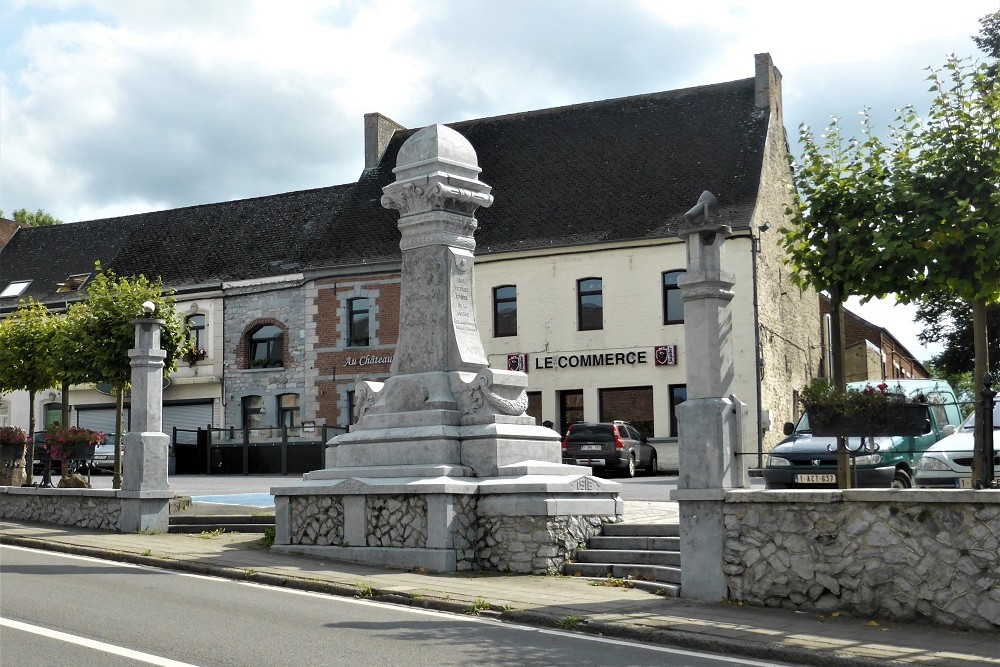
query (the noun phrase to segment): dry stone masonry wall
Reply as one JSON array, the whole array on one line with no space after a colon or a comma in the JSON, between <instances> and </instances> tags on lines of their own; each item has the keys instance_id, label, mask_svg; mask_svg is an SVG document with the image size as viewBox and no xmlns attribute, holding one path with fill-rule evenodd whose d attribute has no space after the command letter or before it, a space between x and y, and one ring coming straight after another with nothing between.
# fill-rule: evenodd
<instances>
[{"instance_id":1,"label":"dry stone masonry wall","mask_svg":"<svg viewBox=\"0 0 1000 667\"><path fill-rule=\"evenodd\" d=\"M121 514L121 500L116 497L97 497L90 495L68 493L57 495L27 494L4 494L0 507L0 516L7 519L75 526L94 529L114 531L120 530Z\"/></svg>"},{"instance_id":2,"label":"dry stone masonry wall","mask_svg":"<svg viewBox=\"0 0 1000 667\"><path fill-rule=\"evenodd\" d=\"M290 501L292 508L292 532L296 537L296 544L326 546L338 546L344 542L344 520L342 497L322 495L324 496L293 496Z\"/></svg>"},{"instance_id":3,"label":"dry stone masonry wall","mask_svg":"<svg viewBox=\"0 0 1000 667\"><path fill-rule=\"evenodd\" d=\"M724 568L731 600L811 612L845 611L855 615L903 621L923 620L940 626L982 630L1000 630L1000 503L940 502L914 502L910 499L887 500L889 492L867 492L876 495L869 501L840 501L834 492L828 502L734 502L728 497L724 511L726 536ZM949 493L912 491L905 494Z\"/></svg>"},{"instance_id":4,"label":"dry stone masonry wall","mask_svg":"<svg viewBox=\"0 0 1000 667\"><path fill-rule=\"evenodd\" d=\"M427 545L427 500L425 496L405 495L393 496L368 496L367 501L367 533L366 540L367 546L382 547L422 548Z\"/></svg>"}]
</instances>

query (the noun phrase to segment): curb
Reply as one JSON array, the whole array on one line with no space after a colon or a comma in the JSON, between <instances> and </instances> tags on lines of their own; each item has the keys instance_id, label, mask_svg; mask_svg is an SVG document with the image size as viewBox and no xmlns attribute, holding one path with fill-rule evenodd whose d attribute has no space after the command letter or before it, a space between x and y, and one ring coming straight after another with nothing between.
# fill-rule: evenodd
<instances>
[{"instance_id":1,"label":"curb","mask_svg":"<svg viewBox=\"0 0 1000 667\"><path fill-rule=\"evenodd\" d=\"M197 561L192 562L92 547L54 542L36 538L0 534L0 545L18 546L190 573L338 596L356 598L465 615L489 616L501 621L682 648L720 654L822 667L884 667L886 661L863 658L850 658L803 648L794 648L773 644L757 644L685 631L649 628L621 622L592 621L584 618L568 629L564 618L533 611L497 609L493 607L476 611L471 603L422 596L418 597L372 589L370 595L360 595L357 586L339 583L208 564Z\"/></svg>"}]
</instances>

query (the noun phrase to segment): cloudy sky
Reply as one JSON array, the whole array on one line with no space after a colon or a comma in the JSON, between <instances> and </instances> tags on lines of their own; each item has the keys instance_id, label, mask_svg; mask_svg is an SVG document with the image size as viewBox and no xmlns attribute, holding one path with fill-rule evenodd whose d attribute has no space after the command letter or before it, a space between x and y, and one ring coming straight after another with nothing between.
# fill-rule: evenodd
<instances>
[{"instance_id":1,"label":"cloudy sky","mask_svg":"<svg viewBox=\"0 0 1000 667\"><path fill-rule=\"evenodd\" d=\"M852 127L862 107L871 107L875 125L886 126L904 103L927 106L924 66L942 64L948 53L978 57L973 41L980 17L1000 9L1000 0L953 0L943 3L890 0L836 2L687 0L261 0L1 0L0 5L0 210L43 209L69 222L353 182L363 167L363 113L379 111L408 128L752 77L755 52L769 52L784 76L785 123L794 145L800 122L821 130L834 113ZM916 342L908 313L877 304L854 311L887 328L922 359L932 352Z\"/></svg>"}]
</instances>

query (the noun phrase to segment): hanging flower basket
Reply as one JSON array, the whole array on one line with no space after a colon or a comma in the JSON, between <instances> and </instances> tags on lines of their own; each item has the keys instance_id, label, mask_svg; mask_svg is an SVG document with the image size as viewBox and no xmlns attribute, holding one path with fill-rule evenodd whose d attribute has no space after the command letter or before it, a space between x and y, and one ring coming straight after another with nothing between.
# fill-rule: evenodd
<instances>
[{"instance_id":1,"label":"hanging flower basket","mask_svg":"<svg viewBox=\"0 0 1000 667\"><path fill-rule=\"evenodd\" d=\"M85 460L93 458L96 447L104 438L104 433L80 427L70 427L66 428L54 427L47 432L44 447L53 460Z\"/></svg>"},{"instance_id":2,"label":"hanging flower basket","mask_svg":"<svg viewBox=\"0 0 1000 667\"><path fill-rule=\"evenodd\" d=\"M915 436L925 434L930 430L929 405L918 397L916 402L908 400L905 396L890 393L885 383L859 391L836 392L828 383L814 383L803 392L802 402L809 417L809 425L814 436L828 437L833 436L858 437Z\"/></svg>"}]
</instances>

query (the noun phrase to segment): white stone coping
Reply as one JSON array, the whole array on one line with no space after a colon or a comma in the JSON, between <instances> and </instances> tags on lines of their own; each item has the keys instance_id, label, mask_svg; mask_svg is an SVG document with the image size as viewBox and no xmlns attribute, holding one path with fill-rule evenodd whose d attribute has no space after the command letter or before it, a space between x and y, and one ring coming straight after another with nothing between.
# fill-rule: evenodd
<instances>
[{"instance_id":1,"label":"white stone coping","mask_svg":"<svg viewBox=\"0 0 1000 667\"><path fill-rule=\"evenodd\" d=\"M1000 505L1000 490L900 489L855 489L833 490L744 490L724 490L724 502L781 503L829 503L852 502L899 502L933 504L975 503L979 504ZM681 501L675 492L673 497Z\"/></svg>"},{"instance_id":2,"label":"white stone coping","mask_svg":"<svg viewBox=\"0 0 1000 667\"><path fill-rule=\"evenodd\" d=\"M353 478L408 478L412 479L448 477L457 478L472 477L472 469L466 466L447 464L401 464L403 465L361 466L354 466L322 469L305 473L302 478L307 481L348 479Z\"/></svg>"},{"instance_id":3,"label":"white stone coping","mask_svg":"<svg viewBox=\"0 0 1000 667\"><path fill-rule=\"evenodd\" d=\"M139 491L107 489L57 488L20 487L0 487L0 495L21 496L70 496L107 499L171 499L177 494L171 490L149 491Z\"/></svg>"},{"instance_id":4,"label":"white stone coping","mask_svg":"<svg viewBox=\"0 0 1000 667\"><path fill-rule=\"evenodd\" d=\"M621 484L582 474L570 476L558 474L554 475L526 475L515 477L487 478L458 478L443 476L432 478L378 477L354 477L347 479L307 479L293 485L270 487L271 494L276 496L404 494L509 494L532 493L583 494L603 493L617 495L621 489Z\"/></svg>"}]
</instances>

